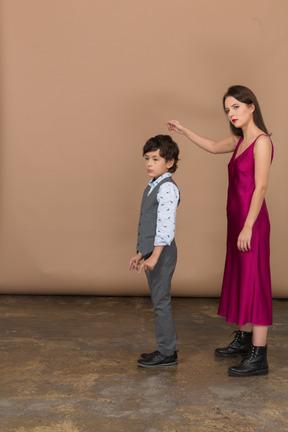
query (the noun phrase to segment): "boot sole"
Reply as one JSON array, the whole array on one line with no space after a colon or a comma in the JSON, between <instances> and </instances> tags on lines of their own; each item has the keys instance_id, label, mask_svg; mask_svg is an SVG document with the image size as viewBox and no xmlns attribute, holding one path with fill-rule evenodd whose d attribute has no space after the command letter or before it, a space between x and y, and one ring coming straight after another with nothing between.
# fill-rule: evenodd
<instances>
[{"instance_id":1,"label":"boot sole","mask_svg":"<svg viewBox=\"0 0 288 432\"><path fill-rule=\"evenodd\" d=\"M243 374L231 371L228 370L228 374L229 376L238 377L248 377L255 376L268 375L269 370L268 369L264 369L264 370L249 372L251 373L243 373Z\"/></svg>"}]
</instances>

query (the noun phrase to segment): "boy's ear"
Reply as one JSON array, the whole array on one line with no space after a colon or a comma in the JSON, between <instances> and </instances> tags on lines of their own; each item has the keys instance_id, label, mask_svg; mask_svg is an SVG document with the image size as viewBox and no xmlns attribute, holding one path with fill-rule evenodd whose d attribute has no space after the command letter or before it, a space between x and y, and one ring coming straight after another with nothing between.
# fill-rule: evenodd
<instances>
[{"instance_id":1,"label":"boy's ear","mask_svg":"<svg viewBox=\"0 0 288 432\"><path fill-rule=\"evenodd\" d=\"M172 160L168 160L166 163L166 165L168 169L172 168L172 167L174 164L174 159L170 159Z\"/></svg>"}]
</instances>

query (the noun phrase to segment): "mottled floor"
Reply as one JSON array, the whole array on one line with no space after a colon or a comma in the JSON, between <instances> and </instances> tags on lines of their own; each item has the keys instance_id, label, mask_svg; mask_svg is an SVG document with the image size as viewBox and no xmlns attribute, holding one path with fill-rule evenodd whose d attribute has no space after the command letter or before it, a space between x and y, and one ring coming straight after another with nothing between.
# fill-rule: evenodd
<instances>
[{"instance_id":1,"label":"mottled floor","mask_svg":"<svg viewBox=\"0 0 288 432\"><path fill-rule=\"evenodd\" d=\"M214 431L237 432L283 432L288 430L288 369L287 365L288 343L288 301L274 301L274 314L275 324L269 335L269 354L270 374L264 377L232 378L227 375L227 369L232 364L237 364L239 360L215 359L213 352L215 347L231 342L230 334L235 328L216 315L218 299L173 298L174 315L179 337L179 365L173 368L145 369L137 367L136 362L139 353L154 348L153 314L150 298L135 297L35 296L9 296L0 296L0 432L93 432L207 432Z\"/></svg>"}]
</instances>

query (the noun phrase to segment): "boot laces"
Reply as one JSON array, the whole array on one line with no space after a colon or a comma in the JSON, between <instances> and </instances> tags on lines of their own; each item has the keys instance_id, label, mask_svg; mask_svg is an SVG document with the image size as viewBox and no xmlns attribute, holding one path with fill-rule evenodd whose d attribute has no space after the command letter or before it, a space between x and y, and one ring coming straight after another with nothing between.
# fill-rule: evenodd
<instances>
[{"instance_id":1,"label":"boot laces","mask_svg":"<svg viewBox=\"0 0 288 432\"><path fill-rule=\"evenodd\" d=\"M237 331L233 331L230 336L234 335L235 333L235 337L234 340L229 344L232 345L233 345L239 341L241 334L242 333L238 330L239 331L235 330Z\"/></svg>"},{"instance_id":2,"label":"boot laces","mask_svg":"<svg viewBox=\"0 0 288 432\"><path fill-rule=\"evenodd\" d=\"M252 360L254 357L255 351L255 347L253 344L249 354L247 358L244 359L246 362Z\"/></svg>"}]
</instances>

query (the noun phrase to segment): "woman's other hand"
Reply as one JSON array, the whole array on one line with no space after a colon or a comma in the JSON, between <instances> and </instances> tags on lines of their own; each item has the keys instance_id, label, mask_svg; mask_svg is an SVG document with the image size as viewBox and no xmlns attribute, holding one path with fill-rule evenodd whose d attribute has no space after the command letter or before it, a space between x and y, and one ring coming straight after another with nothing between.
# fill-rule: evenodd
<instances>
[{"instance_id":1,"label":"woman's other hand","mask_svg":"<svg viewBox=\"0 0 288 432\"><path fill-rule=\"evenodd\" d=\"M247 252L252 249L251 248L252 228L248 227L249 226L244 226L238 237L237 246L240 251L245 252Z\"/></svg>"}]
</instances>

